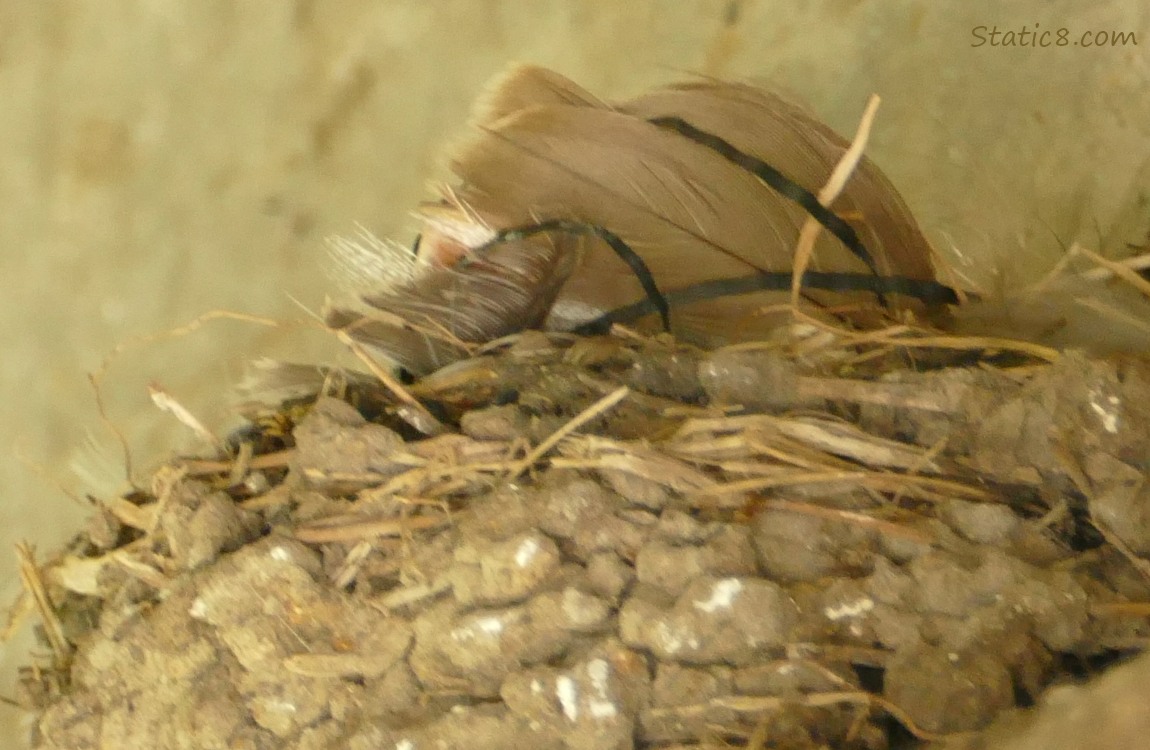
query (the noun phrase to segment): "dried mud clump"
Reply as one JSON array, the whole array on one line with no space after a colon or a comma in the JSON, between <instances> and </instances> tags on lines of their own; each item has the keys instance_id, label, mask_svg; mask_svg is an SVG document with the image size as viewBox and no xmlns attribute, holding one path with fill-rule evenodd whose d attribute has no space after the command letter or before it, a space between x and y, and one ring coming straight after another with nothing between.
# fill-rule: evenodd
<instances>
[{"instance_id":1,"label":"dried mud clump","mask_svg":"<svg viewBox=\"0 0 1150 750\"><path fill-rule=\"evenodd\" d=\"M1052 363L1013 359L912 369L901 355L866 356L833 342L706 352L635 337L586 339L523 334L507 344L417 381L390 408L388 390L358 375L324 394L268 409L234 437L235 456L174 460L157 474L153 488L102 504L88 531L43 572L46 630L54 633L55 663L27 674L24 698L37 713L33 742L40 750L99 748L465 748L906 747L908 743L984 747L1008 730L971 734L1043 697L1046 687L1142 649L1147 633L1149 515L1150 369L1143 362L1093 360L1068 352ZM414 414L440 434L425 438L411 428Z\"/></svg>"}]
</instances>

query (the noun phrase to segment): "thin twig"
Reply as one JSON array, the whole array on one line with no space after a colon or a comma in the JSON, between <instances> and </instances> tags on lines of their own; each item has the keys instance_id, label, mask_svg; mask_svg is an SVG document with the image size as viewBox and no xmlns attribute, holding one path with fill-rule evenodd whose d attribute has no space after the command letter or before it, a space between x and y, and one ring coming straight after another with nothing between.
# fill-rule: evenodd
<instances>
[{"instance_id":1,"label":"thin twig","mask_svg":"<svg viewBox=\"0 0 1150 750\"><path fill-rule=\"evenodd\" d=\"M181 463L187 468L188 476L199 476L230 473L235 465L234 461L228 461L201 459L188 459ZM258 470L284 468L295 453L295 447L251 457L247 465L248 470Z\"/></svg>"},{"instance_id":2,"label":"thin twig","mask_svg":"<svg viewBox=\"0 0 1150 750\"><path fill-rule=\"evenodd\" d=\"M561 440L591 420L611 409L621 401L629 394L630 390L627 386L622 386L611 393L598 400L578 414L558 429L531 451L521 460L514 464L509 477L514 478L521 475Z\"/></svg>"},{"instance_id":3,"label":"thin twig","mask_svg":"<svg viewBox=\"0 0 1150 750\"><path fill-rule=\"evenodd\" d=\"M375 377L402 403L397 412L400 417L414 428L426 435L437 435L449 432L447 428L440 422L395 378L375 361L363 346L357 342L344 330L335 330L336 336L345 345L364 363Z\"/></svg>"},{"instance_id":4,"label":"thin twig","mask_svg":"<svg viewBox=\"0 0 1150 750\"><path fill-rule=\"evenodd\" d=\"M24 588L32 596L43 623L45 636L53 652L57 667L62 667L66 664L72 649L65 636L63 626L59 619L47 591L35 560L35 553L33 547L24 541L16 544L16 552L19 559L19 571Z\"/></svg>"},{"instance_id":5,"label":"thin twig","mask_svg":"<svg viewBox=\"0 0 1150 750\"><path fill-rule=\"evenodd\" d=\"M148 385L149 396L153 402L159 409L172 415L182 424L194 432L200 440L222 451L227 449L222 440L204 425L202 421L158 383L153 382Z\"/></svg>"},{"instance_id":6,"label":"thin twig","mask_svg":"<svg viewBox=\"0 0 1150 750\"><path fill-rule=\"evenodd\" d=\"M881 100L878 96L872 94L866 106L854 138L850 146L843 154L826 183L817 195L819 202L827 208L842 191L861 158L866 145L874 118ZM813 215L808 215L800 231L794 257L791 293L791 301L793 308L798 309L803 277L812 258L815 244L822 225Z\"/></svg>"},{"instance_id":7,"label":"thin twig","mask_svg":"<svg viewBox=\"0 0 1150 750\"><path fill-rule=\"evenodd\" d=\"M1093 262L1129 284L1144 295L1150 298L1150 282L1143 278L1136 270L1125 264L1107 259L1095 252L1084 247L1078 247L1079 252Z\"/></svg>"},{"instance_id":8,"label":"thin twig","mask_svg":"<svg viewBox=\"0 0 1150 750\"><path fill-rule=\"evenodd\" d=\"M953 481L939 478L861 471L782 471L776 476L731 482L696 491L695 495L714 497L788 487L843 482L855 482L860 485L888 491L924 490L928 492L944 492L975 499L986 499L987 493L981 489ZM921 492L915 492L916 497L921 496Z\"/></svg>"},{"instance_id":9,"label":"thin twig","mask_svg":"<svg viewBox=\"0 0 1150 750\"><path fill-rule=\"evenodd\" d=\"M397 537L419 530L433 529L447 525L449 521L445 519L425 516L411 518L359 519L352 517L330 518L312 522L295 530L294 534L297 539L309 543L348 542L374 537Z\"/></svg>"},{"instance_id":10,"label":"thin twig","mask_svg":"<svg viewBox=\"0 0 1150 750\"><path fill-rule=\"evenodd\" d=\"M789 705L803 705L811 707L826 707L845 703L866 705L880 708L901 724L918 739L931 742L944 740L948 735L931 732L922 728L903 710L891 702L879 696L863 691L834 691L785 697L769 696L733 695L717 696L704 703L650 709L651 718L700 716L712 708L721 708L740 713L756 713L780 710Z\"/></svg>"},{"instance_id":11,"label":"thin twig","mask_svg":"<svg viewBox=\"0 0 1150 750\"><path fill-rule=\"evenodd\" d=\"M890 521L876 518L860 512L827 507L798 501L778 499L768 499L763 501L761 508L784 511L852 524L872 529L882 534L924 544L932 544L935 540L933 536L926 532Z\"/></svg>"},{"instance_id":12,"label":"thin twig","mask_svg":"<svg viewBox=\"0 0 1150 750\"><path fill-rule=\"evenodd\" d=\"M129 338L119 343L106 355L97 369L87 375L93 390L98 414L101 421L116 438L122 450L125 474L128 482L134 486L131 451L127 439L108 414L103 397L102 389L107 373L116 359L129 349L150 344L166 339L180 338L194 332L208 322L215 320L233 320L271 327L283 327L283 322L272 319L224 310L212 310L181 326L156 333L151 333Z\"/></svg>"}]
</instances>

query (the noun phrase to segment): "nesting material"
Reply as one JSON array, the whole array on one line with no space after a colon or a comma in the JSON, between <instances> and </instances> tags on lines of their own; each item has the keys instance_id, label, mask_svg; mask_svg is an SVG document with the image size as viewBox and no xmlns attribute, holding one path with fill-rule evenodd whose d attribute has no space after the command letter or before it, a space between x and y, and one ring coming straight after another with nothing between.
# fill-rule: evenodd
<instances>
[{"instance_id":1,"label":"nesting material","mask_svg":"<svg viewBox=\"0 0 1150 750\"><path fill-rule=\"evenodd\" d=\"M982 728L1081 664L1139 650L1147 635L1149 525L1145 514L1150 370L1143 361L1096 361L1070 352L1055 360L939 367L925 373L838 343L813 353L802 338L767 349L702 351L631 335L590 339L525 334L406 387L449 431L434 438L401 437L407 424L386 412L370 421L346 401L324 394L270 410L238 438L260 449L211 460L177 459L160 471L153 490L112 501L40 578L58 660L26 675L24 698L37 713L34 747L518 748L793 747L885 747L907 733L925 743Z\"/></svg>"}]
</instances>

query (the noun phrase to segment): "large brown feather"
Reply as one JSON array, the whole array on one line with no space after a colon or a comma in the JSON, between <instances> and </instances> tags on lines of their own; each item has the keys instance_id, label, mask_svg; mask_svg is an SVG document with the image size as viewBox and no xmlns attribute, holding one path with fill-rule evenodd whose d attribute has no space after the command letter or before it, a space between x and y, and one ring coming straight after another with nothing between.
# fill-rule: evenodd
<instances>
[{"instance_id":1,"label":"large brown feather","mask_svg":"<svg viewBox=\"0 0 1150 750\"><path fill-rule=\"evenodd\" d=\"M471 123L473 127L481 128L507 116L531 107L550 105L561 105L609 108L608 104L560 74L540 66L516 64L489 82L472 106Z\"/></svg>"},{"instance_id":2,"label":"large brown feather","mask_svg":"<svg viewBox=\"0 0 1150 750\"><path fill-rule=\"evenodd\" d=\"M778 199L771 189L753 175L680 136L623 113L579 107L536 107L518 112L487 129L451 163L464 184L457 192L463 201L486 218L515 225L547 218L576 219L610 228L664 273L668 284L690 283L719 274L789 269L794 236L808 214L801 207ZM865 266L842 250L834 265L826 265L835 245L831 238L823 239L829 250L818 262L827 269L865 271Z\"/></svg>"},{"instance_id":3,"label":"large brown feather","mask_svg":"<svg viewBox=\"0 0 1150 750\"><path fill-rule=\"evenodd\" d=\"M502 76L478 101L473 112L474 133L453 151L450 164L458 179L427 212L430 223L422 253L424 259L407 280L365 297L357 309L331 309L327 320L418 374L463 356L471 345L537 325L566 329L645 297L637 275L600 240L556 233L488 245L482 240L502 230L559 218L602 227L621 237L644 261L659 288L668 293L698 284L768 272L790 273L797 235L809 212L746 169L692 138L649 121L674 116L773 166L808 192L816 194L849 144L803 110L770 93L744 85L702 80L661 89L612 107L555 72L522 65ZM933 280L929 246L892 184L864 157L833 209L852 226L881 274ZM786 293L757 292L736 297L695 301L670 311L676 334L728 342L761 334L768 320L753 314L761 306L786 300ZM867 274L869 266L831 233L821 233L810 270ZM807 296L828 308L854 307L853 321L868 321L880 315L879 299L874 293L807 290ZM892 296L893 309L921 309L917 300Z\"/></svg>"},{"instance_id":4,"label":"large brown feather","mask_svg":"<svg viewBox=\"0 0 1150 750\"><path fill-rule=\"evenodd\" d=\"M672 86L646 94L623 105L622 110L646 119L678 114L702 130L717 133L741 150L766 162L812 193L817 193L849 146L847 141L799 107L770 92L742 84L702 81ZM926 279L934 279L930 246L898 192L869 158L863 156L833 208L852 224L864 245L870 250L882 275Z\"/></svg>"},{"instance_id":5,"label":"large brown feather","mask_svg":"<svg viewBox=\"0 0 1150 750\"><path fill-rule=\"evenodd\" d=\"M645 259L661 289L675 289L704 281L764 271L789 272L794 244L807 212L740 167L700 144L647 122L653 117L677 116L728 141L745 152L767 162L812 193L819 190L848 144L829 129L781 98L745 85L702 81L659 90L610 109L578 90L574 94L551 73L522 67L502 79L497 107L487 106L475 117L480 131L456 150L451 166L462 181L458 197L497 227L559 217L605 226L621 236ZM933 280L929 246L897 192L869 160L864 159L834 207L846 217L874 258L880 274ZM559 308L607 310L637 299L643 293L635 279L605 247L589 250L559 297ZM869 269L837 239L825 233L816 247L813 270L864 273ZM812 292L808 295L826 305L852 304L870 309L857 319L874 317L876 298L871 294ZM747 299L701 303L674 316L681 323L703 313L712 334L726 304L745 308ZM894 307L921 310L918 301L895 296ZM760 292L755 304L778 302L782 295ZM739 315L743 335L756 334ZM555 325L566 325L570 318L558 315Z\"/></svg>"}]
</instances>

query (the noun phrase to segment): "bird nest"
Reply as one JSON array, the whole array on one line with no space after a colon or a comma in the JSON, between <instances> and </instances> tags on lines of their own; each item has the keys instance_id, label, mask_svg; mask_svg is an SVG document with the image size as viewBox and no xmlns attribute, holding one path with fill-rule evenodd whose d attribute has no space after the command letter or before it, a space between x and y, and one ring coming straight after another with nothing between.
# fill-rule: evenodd
<instances>
[{"instance_id":1,"label":"bird nest","mask_svg":"<svg viewBox=\"0 0 1150 750\"><path fill-rule=\"evenodd\" d=\"M250 423L212 458L174 458L154 474L151 488L101 503L85 530L46 568L25 567L54 657L24 674L24 701L36 710L35 748L429 748L886 747L967 738L1005 712L1037 700L1047 685L1142 649L1150 594L1150 529L1143 476L1150 443L1150 369L1145 362L1005 350L895 334L845 336L810 326L791 326L769 341L707 351L626 332L592 338L529 332L489 345L472 357L406 385L321 369L293 371L297 391L281 403L247 406ZM430 438L411 424L438 425Z\"/></svg>"},{"instance_id":2,"label":"bird nest","mask_svg":"<svg viewBox=\"0 0 1150 750\"><path fill-rule=\"evenodd\" d=\"M891 185L862 154L873 103L852 144L776 97L746 86L694 81L611 107L547 70L515 69L478 108L478 139L452 162L460 183L424 209L425 233L415 255L381 252L371 241L335 244L352 277L373 270L376 286L322 318L365 364L365 372L263 363L241 429L210 458L173 458L144 489L99 504L87 530L43 569L25 552L24 579L39 609L51 658L25 674L23 700L37 712L33 744L40 750L98 748L592 748L980 746L979 731L1068 675L1079 676L1144 647L1150 610L1150 500L1145 479L1150 448L1150 364L1131 358L1102 359L1018 341L948 335L909 322L944 323L964 294L937 281L929 245ZM1150 287L1130 266L1098 261L1144 294ZM196 421L166 393L155 402L204 434ZM413 377L378 365L381 352Z\"/></svg>"}]
</instances>

